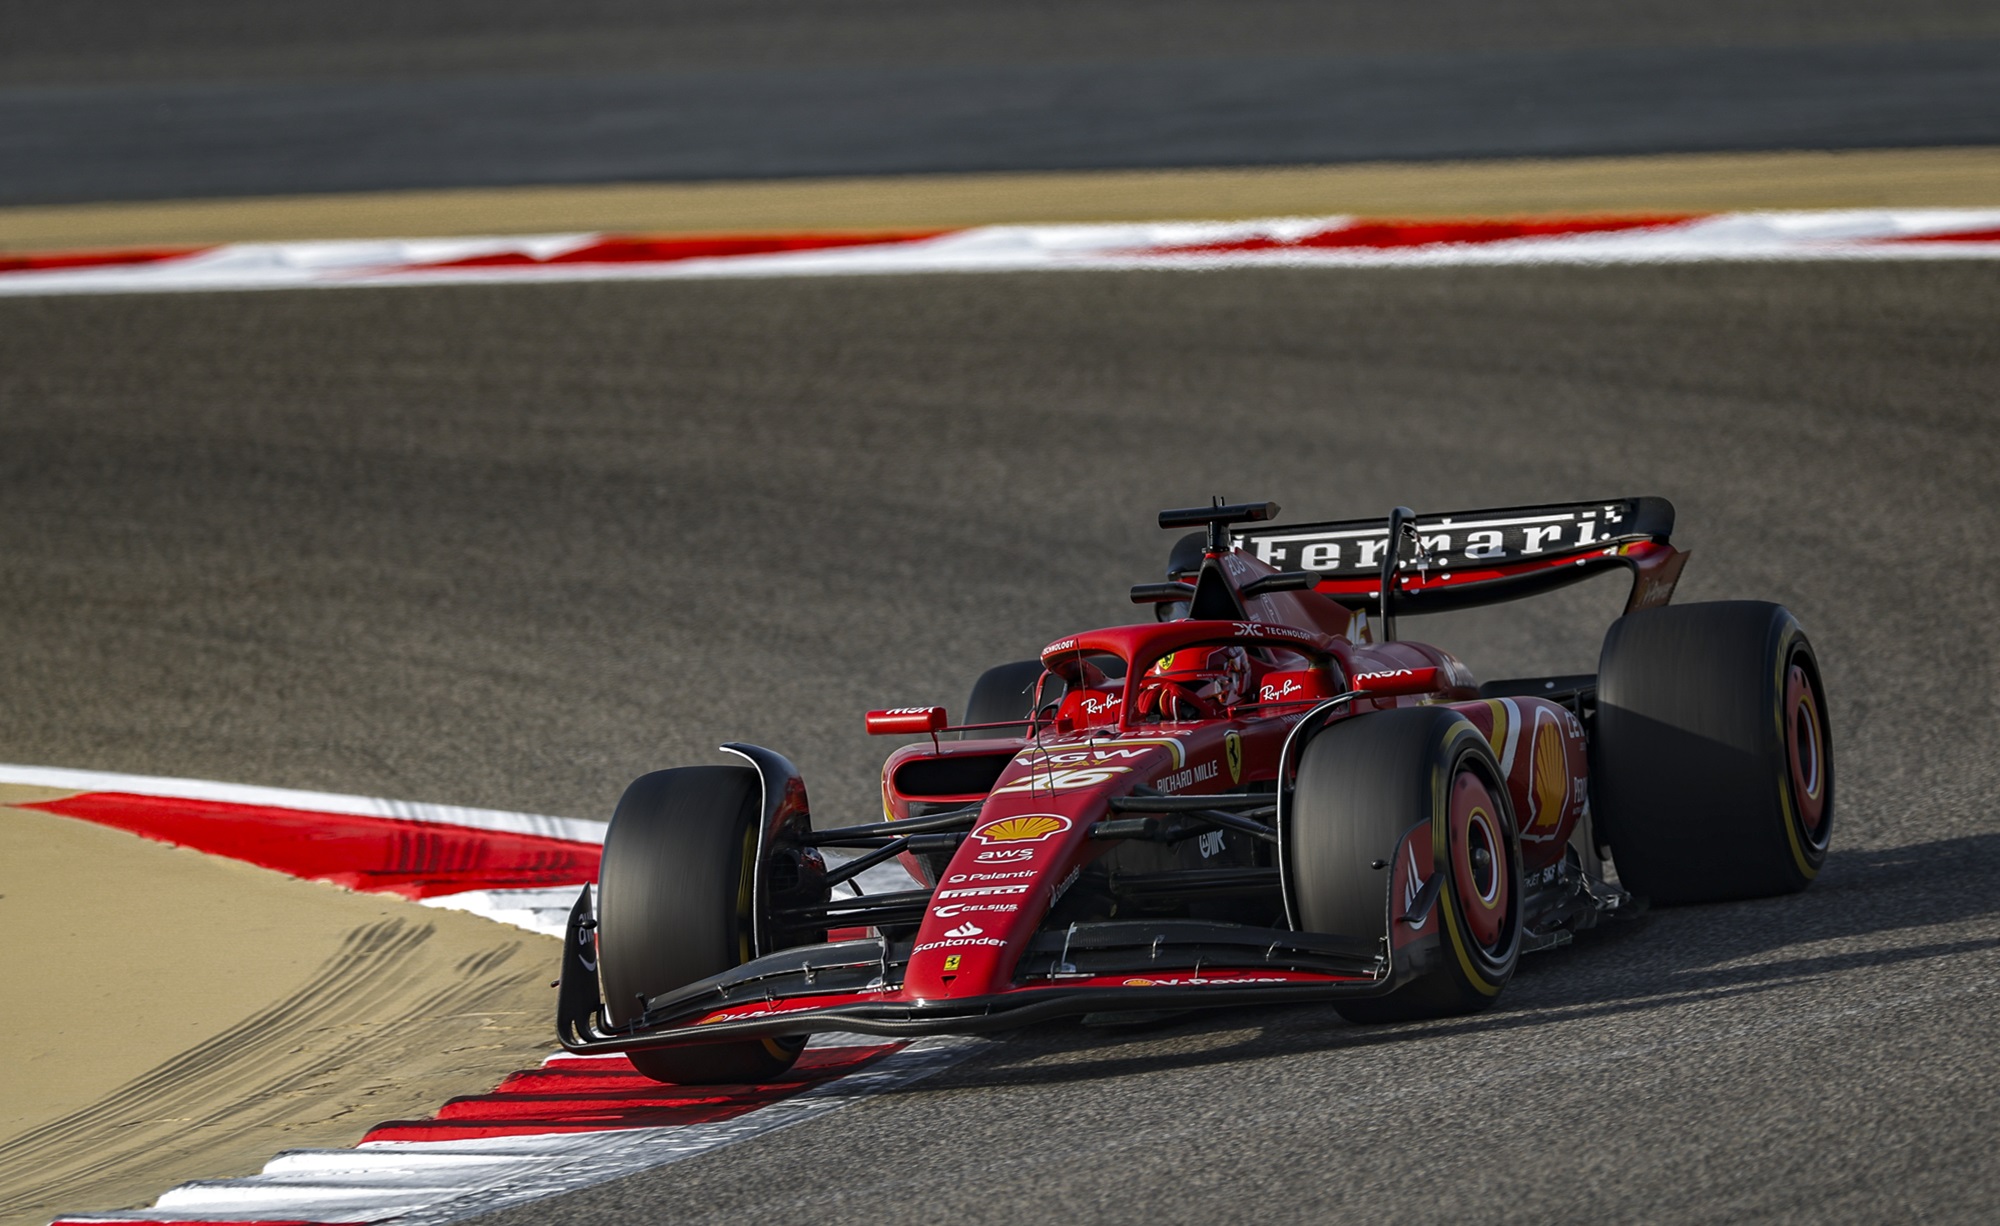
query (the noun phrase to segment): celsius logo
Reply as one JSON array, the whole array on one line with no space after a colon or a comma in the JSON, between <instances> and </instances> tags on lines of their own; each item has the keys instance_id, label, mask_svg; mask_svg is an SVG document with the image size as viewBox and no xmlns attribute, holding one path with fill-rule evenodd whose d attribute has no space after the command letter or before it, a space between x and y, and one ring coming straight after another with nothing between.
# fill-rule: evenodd
<instances>
[{"instance_id":1,"label":"celsius logo","mask_svg":"<svg viewBox=\"0 0 2000 1226\"><path fill-rule=\"evenodd\" d=\"M964 938L982 935L983 929L970 921L956 928L947 931L944 935L949 938Z\"/></svg>"},{"instance_id":2,"label":"celsius logo","mask_svg":"<svg viewBox=\"0 0 2000 1226\"><path fill-rule=\"evenodd\" d=\"M932 913L935 917L943 918L955 916L963 912L1013 912L1019 909L1017 904L1011 903L948 903L933 908Z\"/></svg>"}]
</instances>

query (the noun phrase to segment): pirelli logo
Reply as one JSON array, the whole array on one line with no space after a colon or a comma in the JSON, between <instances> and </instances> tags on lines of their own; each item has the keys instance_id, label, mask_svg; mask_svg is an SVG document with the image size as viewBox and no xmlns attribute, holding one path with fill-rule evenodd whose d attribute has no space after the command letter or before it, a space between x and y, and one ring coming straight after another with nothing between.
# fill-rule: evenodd
<instances>
[{"instance_id":1,"label":"pirelli logo","mask_svg":"<svg viewBox=\"0 0 2000 1226\"><path fill-rule=\"evenodd\" d=\"M1494 565L1580 551L1644 532L1632 501L1418 516L1415 526L1431 565L1459 566ZM1386 519L1285 527L1231 534L1235 543L1274 568L1314 570L1330 577L1352 577L1379 573L1389 541ZM1417 565L1416 550L1405 547L1404 567Z\"/></svg>"}]
</instances>

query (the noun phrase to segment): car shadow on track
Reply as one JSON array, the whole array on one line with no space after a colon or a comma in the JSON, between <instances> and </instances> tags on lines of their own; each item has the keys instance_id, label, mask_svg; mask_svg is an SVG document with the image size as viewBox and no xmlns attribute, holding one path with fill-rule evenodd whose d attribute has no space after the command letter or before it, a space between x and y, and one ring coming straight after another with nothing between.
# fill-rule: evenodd
<instances>
[{"instance_id":1,"label":"car shadow on track","mask_svg":"<svg viewBox=\"0 0 2000 1226\"><path fill-rule=\"evenodd\" d=\"M951 1087L1047 1084L1215 1066L1535 1029L1571 1022L1752 997L1811 981L1928 961L1960 959L2000 951L2000 931L1964 931L1962 926L2000 914L2000 834L1981 834L1901 847L1836 852L1821 880L1804 894L1752 902L1677 908L1640 915L1583 935L1569 947L1527 958L1497 1009L1471 1017L1391 1026L1349 1024L1330 1007L1235 1008L1187 1013L1149 1026L1095 1027L1060 1021L1024 1029L921 1091ZM1898 940L1922 928L1934 940Z\"/></svg>"}]
</instances>

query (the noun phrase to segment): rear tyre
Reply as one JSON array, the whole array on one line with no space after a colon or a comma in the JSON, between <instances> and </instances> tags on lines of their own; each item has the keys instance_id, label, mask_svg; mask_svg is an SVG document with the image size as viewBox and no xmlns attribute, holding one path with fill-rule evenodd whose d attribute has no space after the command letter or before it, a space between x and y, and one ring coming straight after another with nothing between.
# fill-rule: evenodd
<instances>
[{"instance_id":1,"label":"rear tyre","mask_svg":"<svg viewBox=\"0 0 2000 1226\"><path fill-rule=\"evenodd\" d=\"M1612 623L1600 657L1596 727L1592 748L1593 810L1623 885L1659 905L1764 897L1803 890L1817 875L1829 847L1834 810L1833 757L1822 678L1812 647L1793 615L1776 604L1744 601L1697 604L1635 612Z\"/></svg>"},{"instance_id":2,"label":"rear tyre","mask_svg":"<svg viewBox=\"0 0 2000 1226\"><path fill-rule=\"evenodd\" d=\"M744 766L704 766L653 772L631 783L619 803L607 833L600 870L598 948L600 982L608 1021L624 1026L641 1012L645 1000L737 966L753 957L752 881L761 791L756 772ZM807 1041L800 1037L719 1043L628 1053L636 1070L654 1080L683 1084L765 1082L788 1070Z\"/></svg>"},{"instance_id":3,"label":"rear tyre","mask_svg":"<svg viewBox=\"0 0 2000 1226\"><path fill-rule=\"evenodd\" d=\"M1490 746L1465 717L1446 708L1413 707L1370 714L1331 725L1304 746L1289 810L1286 856L1293 901L1304 930L1352 935L1385 934L1391 922L1390 867L1405 834L1427 826L1434 872L1448 873L1437 899L1441 954L1388 997L1342 1002L1336 1009L1351 1021L1376 1022L1457 1015L1484 1009L1495 1000L1514 972L1520 949L1521 868L1518 836L1510 801Z\"/></svg>"}]
</instances>

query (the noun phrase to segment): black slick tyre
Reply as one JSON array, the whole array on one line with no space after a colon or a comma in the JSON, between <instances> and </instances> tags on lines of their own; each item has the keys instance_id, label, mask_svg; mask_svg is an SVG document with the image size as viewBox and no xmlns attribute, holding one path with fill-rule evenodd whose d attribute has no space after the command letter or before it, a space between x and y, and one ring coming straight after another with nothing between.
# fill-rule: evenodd
<instances>
[{"instance_id":1,"label":"black slick tyre","mask_svg":"<svg viewBox=\"0 0 2000 1226\"><path fill-rule=\"evenodd\" d=\"M1294 910L1304 930L1355 936L1386 935L1391 921L1390 866L1405 835L1416 829L1429 839L1434 873L1444 872L1434 905L1438 918L1437 956L1426 959L1389 996L1341 1002L1336 1008L1351 1021L1372 1022L1448 1016L1483 1010L1495 1000L1514 972L1520 954L1522 878L1518 835L1508 794L1490 746L1464 716L1442 707L1412 707L1363 715L1329 725L1302 749L1285 832L1286 872Z\"/></svg>"},{"instance_id":2,"label":"black slick tyre","mask_svg":"<svg viewBox=\"0 0 2000 1226\"><path fill-rule=\"evenodd\" d=\"M1037 684L1045 671L1040 660L1031 660L999 665L986 670L975 683L969 698L963 722L967 724L1006 724L1010 721L1022 721L1016 725L983 729L962 735L974 738L995 738L1024 734L1033 711ZM1061 698L1065 688L1060 680L1052 678L1044 689L1043 700L1047 702Z\"/></svg>"},{"instance_id":3,"label":"black slick tyre","mask_svg":"<svg viewBox=\"0 0 2000 1226\"><path fill-rule=\"evenodd\" d=\"M620 800L607 833L600 869L597 936L600 984L609 1022L624 1026L640 1013L644 1001L740 964L752 957L751 881L761 792L756 773L745 766L701 766L653 772L631 783ZM628 1053L637 1071L655 1080L681 1084L765 1082L789 1070L805 1044L803 1037L715 1043Z\"/></svg>"},{"instance_id":4,"label":"black slick tyre","mask_svg":"<svg viewBox=\"0 0 2000 1226\"><path fill-rule=\"evenodd\" d=\"M1821 673L1810 643L1793 615L1774 603L1739 601L1669 607L1632 613L1612 624L1601 651L1592 767L1593 813L1610 848L1621 884L1659 905L1771 897L1804 889L1818 873L1827 853L1834 814L1833 756Z\"/></svg>"}]
</instances>

